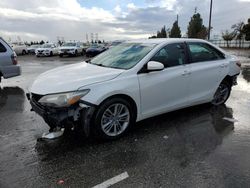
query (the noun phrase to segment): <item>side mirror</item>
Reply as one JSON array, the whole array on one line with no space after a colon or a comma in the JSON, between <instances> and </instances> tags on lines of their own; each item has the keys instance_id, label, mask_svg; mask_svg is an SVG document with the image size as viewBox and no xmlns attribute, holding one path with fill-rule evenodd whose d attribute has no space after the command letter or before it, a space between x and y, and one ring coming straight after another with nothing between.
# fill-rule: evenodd
<instances>
[{"instance_id":1,"label":"side mirror","mask_svg":"<svg viewBox=\"0 0 250 188\"><path fill-rule=\"evenodd\" d=\"M149 61L147 64L147 71L151 72L152 71L160 71L164 69L164 65L162 63L155 61Z\"/></svg>"}]
</instances>

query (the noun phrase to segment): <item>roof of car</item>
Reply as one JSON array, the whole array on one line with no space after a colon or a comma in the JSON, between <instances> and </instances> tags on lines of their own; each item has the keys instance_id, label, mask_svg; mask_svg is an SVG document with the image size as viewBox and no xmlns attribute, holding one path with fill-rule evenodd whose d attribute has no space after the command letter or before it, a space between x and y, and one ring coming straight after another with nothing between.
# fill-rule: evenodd
<instances>
[{"instance_id":1,"label":"roof of car","mask_svg":"<svg viewBox=\"0 0 250 188\"><path fill-rule=\"evenodd\" d=\"M132 43L141 43L154 44L158 44L172 42L181 42L185 41L196 42L206 42L205 40L199 39L182 38L181 38L159 38L155 39L149 39L133 40L129 40L125 42Z\"/></svg>"}]
</instances>

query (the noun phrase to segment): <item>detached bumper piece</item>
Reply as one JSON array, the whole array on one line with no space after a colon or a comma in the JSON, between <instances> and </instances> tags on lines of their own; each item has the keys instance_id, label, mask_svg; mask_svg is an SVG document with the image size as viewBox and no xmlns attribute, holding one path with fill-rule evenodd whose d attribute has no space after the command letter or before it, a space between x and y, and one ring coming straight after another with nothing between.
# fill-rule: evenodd
<instances>
[{"instance_id":1,"label":"detached bumper piece","mask_svg":"<svg viewBox=\"0 0 250 188\"><path fill-rule=\"evenodd\" d=\"M31 111L34 111L42 117L43 117L44 121L50 126L51 130L53 130L58 127L65 128L71 128L77 126L81 126L86 136L89 136L90 130L90 121L94 112L96 106L92 104L84 101L81 101L69 107L65 108L54 108L41 105L38 101L39 101L41 97L44 97L42 95L32 94L26 94L28 99L30 102L32 108Z\"/></svg>"}]
</instances>

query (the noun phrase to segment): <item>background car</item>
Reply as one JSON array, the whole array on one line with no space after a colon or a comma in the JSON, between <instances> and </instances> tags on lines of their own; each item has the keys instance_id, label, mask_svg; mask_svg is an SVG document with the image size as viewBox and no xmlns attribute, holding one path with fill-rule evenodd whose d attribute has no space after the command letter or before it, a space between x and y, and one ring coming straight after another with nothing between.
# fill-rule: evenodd
<instances>
[{"instance_id":1,"label":"background car","mask_svg":"<svg viewBox=\"0 0 250 188\"><path fill-rule=\"evenodd\" d=\"M95 43L91 45L86 51L86 56L89 57L93 57L105 51L106 49L104 45L99 44L99 45Z\"/></svg>"},{"instance_id":2,"label":"background car","mask_svg":"<svg viewBox=\"0 0 250 188\"><path fill-rule=\"evenodd\" d=\"M58 53L59 49L56 44L52 43L47 43L45 44L44 44L39 48L36 49L35 53L37 57L45 56L49 56L58 55Z\"/></svg>"},{"instance_id":3,"label":"background car","mask_svg":"<svg viewBox=\"0 0 250 188\"><path fill-rule=\"evenodd\" d=\"M82 55L83 55L84 51L83 50L83 43L79 42L68 42L64 43L60 48L59 46L59 56L62 57L63 57L63 55L73 56Z\"/></svg>"},{"instance_id":4,"label":"background car","mask_svg":"<svg viewBox=\"0 0 250 188\"><path fill-rule=\"evenodd\" d=\"M16 54L10 46L0 37L0 83L1 81L1 77L8 78L20 75L21 73L21 69L19 65L18 66L17 58Z\"/></svg>"},{"instance_id":5,"label":"background car","mask_svg":"<svg viewBox=\"0 0 250 188\"><path fill-rule=\"evenodd\" d=\"M32 45L27 48L28 54L35 54L35 51L38 47L39 49L41 45Z\"/></svg>"},{"instance_id":6,"label":"background car","mask_svg":"<svg viewBox=\"0 0 250 188\"><path fill-rule=\"evenodd\" d=\"M17 55L23 55L28 54L28 50L26 45L23 43L20 42L16 43L12 43L11 48L12 46L12 48L15 52Z\"/></svg>"}]
</instances>

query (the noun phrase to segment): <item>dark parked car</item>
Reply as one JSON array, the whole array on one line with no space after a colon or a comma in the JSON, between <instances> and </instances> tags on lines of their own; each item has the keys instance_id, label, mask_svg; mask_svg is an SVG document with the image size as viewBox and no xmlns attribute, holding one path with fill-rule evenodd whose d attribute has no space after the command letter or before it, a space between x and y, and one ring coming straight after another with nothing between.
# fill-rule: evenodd
<instances>
[{"instance_id":1,"label":"dark parked car","mask_svg":"<svg viewBox=\"0 0 250 188\"><path fill-rule=\"evenodd\" d=\"M105 51L106 49L103 45L93 44L86 50L86 56L89 57L93 57Z\"/></svg>"}]
</instances>

